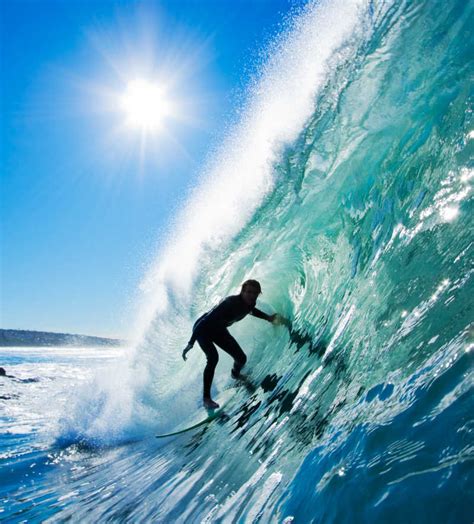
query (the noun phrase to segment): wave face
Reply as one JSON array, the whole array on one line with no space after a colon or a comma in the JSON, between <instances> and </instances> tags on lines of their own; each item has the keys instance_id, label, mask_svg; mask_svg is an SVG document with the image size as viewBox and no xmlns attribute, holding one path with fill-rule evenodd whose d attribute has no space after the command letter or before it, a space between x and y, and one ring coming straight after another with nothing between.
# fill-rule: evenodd
<instances>
[{"instance_id":1,"label":"wave face","mask_svg":"<svg viewBox=\"0 0 474 524\"><path fill-rule=\"evenodd\" d=\"M116 462L104 467L100 478L127 478L120 500L107 506L92 496L70 514L142 521L194 522L471 522L473 438L472 353L473 240L472 95L473 4L464 0L420 1L320 3L309 7L276 46L253 90L246 117L228 142L176 224L175 232L144 284L153 300L142 311L147 326L127 369L132 371L100 399L93 425L88 405L88 429L74 428L81 437L118 440L169 430L189 418L199 404L204 356L196 345L186 365L179 358L196 318L227 294L235 294L243 280L256 277L264 287L260 308L280 312L291 320L292 328L273 327L256 319L246 319L231 329L249 356L248 369L254 388L231 385L229 360L222 354L214 384L216 398L232 393L225 407L230 417L162 445L150 441L115 452Z\"/></svg>"}]
</instances>

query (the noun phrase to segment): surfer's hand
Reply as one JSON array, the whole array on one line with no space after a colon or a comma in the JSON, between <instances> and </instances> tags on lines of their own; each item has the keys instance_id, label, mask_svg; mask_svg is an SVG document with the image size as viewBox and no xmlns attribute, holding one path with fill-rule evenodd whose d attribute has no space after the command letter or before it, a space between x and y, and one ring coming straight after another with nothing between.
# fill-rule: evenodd
<instances>
[{"instance_id":1,"label":"surfer's hand","mask_svg":"<svg viewBox=\"0 0 474 524\"><path fill-rule=\"evenodd\" d=\"M189 343L184 350L183 349L182 356L183 360L185 361L187 360L187 356L186 356L188 352L192 349L192 347Z\"/></svg>"},{"instance_id":2,"label":"surfer's hand","mask_svg":"<svg viewBox=\"0 0 474 524\"><path fill-rule=\"evenodd\" d=\"M285 318L279 314L275 314L270 316L272 324L278 326L278 325L282 325L289 326L290 323L288 319Z\"/></svg>"}]
</instances>

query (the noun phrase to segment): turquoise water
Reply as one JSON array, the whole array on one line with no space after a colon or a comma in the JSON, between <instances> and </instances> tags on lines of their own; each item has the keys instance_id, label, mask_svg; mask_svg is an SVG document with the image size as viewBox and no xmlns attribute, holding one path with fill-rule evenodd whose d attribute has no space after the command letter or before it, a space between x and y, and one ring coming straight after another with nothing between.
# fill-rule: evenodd
<instances>
[{"instance_id":1,"label":"turquoise water","mask_svg":"<svg viewBox=\"0 0 474 524\"><path fill-rule=\"evenodd\" d=\"M74 352L67 396L62 378L43 383L51 403L46 410L24 395L36 384L21 383L21 396L0 401L11 410L2 435L2 510L6 519L152 522L473 522L473 475L473 267L472 150L473 2L326 2L309 7L274 45L251 90L245 116L205 172L203 186L197 189L170 231L170 239L143 282L145 295L139 341L125 356L96 356L94 365L84 367L88 359ZM227 417L165 442L155 439L153 434L168 432L197 417L204 357L196 345L186 363L179 358L195 319L225 295L237 292L241 281L251 277L262 281L261 310L280 312L293 322L289 331L249 317L231 329L249 356L247 372L254 386L237 386L229 377L231 363L223 354L216 372L214 397L226 400ZM44 361L32 359L30 375L43 376ZM11 355L10 368L26 365L24 352ZM36 422L26 429L17 422L28 412ZM62 359L51 355L50 366L60 365ZM95 379L89 368L100 367Z\"/></svg>"}]
</instances>

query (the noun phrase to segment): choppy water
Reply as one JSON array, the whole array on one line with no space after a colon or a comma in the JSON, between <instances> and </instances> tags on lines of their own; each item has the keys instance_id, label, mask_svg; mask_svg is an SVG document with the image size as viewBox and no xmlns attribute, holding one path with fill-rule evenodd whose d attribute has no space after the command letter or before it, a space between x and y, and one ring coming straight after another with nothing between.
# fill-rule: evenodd
<instances>
[{"instance_id":1,"label":"choppy water","mask_svg":"<svg viewBox=\"0 0 474 524\"><path fill-rule=\"evenodd\" d=\"M243 121L233 132L173 228L170 240L142 285L148 297L142 312L142 338L135 348L90 382L77 353L71 359L68 373L53 357L50 382L18 383L22 395L1 401L10 411L2 419L2 512L8 519L155 522L473 522L473 473L473 241L472 151L473 2L452 0L399 2L324 2L308 8L273 48L252 90ZM290 331L249 317L231 329L249 355L248 369L255 390L231 384L229 358L222 356L216 373L215 398L231 397L225 408L230 417L164 442L152 437L192 420L199 407L204 356L196 346L186 364L179 358L196 317L228 294L237 292L242 280L257 277L263 285L262 310L279 311L293 321ZM41 385L43 393L35 399L22 391ZM44 362L36 362L32 375L45 376ZM67 373L73 375L64 396Z\"/></svg>"}]
</instances>

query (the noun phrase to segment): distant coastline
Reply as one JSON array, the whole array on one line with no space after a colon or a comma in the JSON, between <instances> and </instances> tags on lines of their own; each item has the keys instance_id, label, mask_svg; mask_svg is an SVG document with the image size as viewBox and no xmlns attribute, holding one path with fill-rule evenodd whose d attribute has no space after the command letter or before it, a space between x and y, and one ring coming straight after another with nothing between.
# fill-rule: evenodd
<instances>
[{"instance_id":1,"label":"distant coastline","mask_svg":"<svg viewBox=\"0 0 474 524\"><path fill-rule=\"evenodd\" d=\"M126 341L117 339L82 335L23 330L0 329L0 347L53 347L58 346L65 347L79 347L83 346L92 347L116 347L125 345Z\"/></svg>"}]
</instances>

